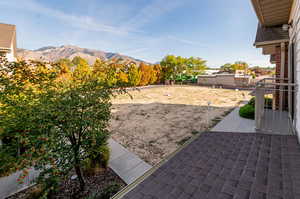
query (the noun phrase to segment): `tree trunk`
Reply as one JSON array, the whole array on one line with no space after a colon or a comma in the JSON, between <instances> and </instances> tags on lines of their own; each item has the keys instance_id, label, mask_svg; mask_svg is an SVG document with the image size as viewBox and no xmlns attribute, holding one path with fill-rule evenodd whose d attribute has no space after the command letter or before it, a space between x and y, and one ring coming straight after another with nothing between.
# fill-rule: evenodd
<instances>
[{"instance_id":1,"label":"tree trunk","mask_svg":"<svg viewBox=\"0 0 300 199\"><path fill-rule=\"evenodd\" d=\"M84 191L85 187L85 183L83 175L80 167L79 164L77 164L75 165L75 169L80 185L80 191Z\"/></svg>"}]
</instances>

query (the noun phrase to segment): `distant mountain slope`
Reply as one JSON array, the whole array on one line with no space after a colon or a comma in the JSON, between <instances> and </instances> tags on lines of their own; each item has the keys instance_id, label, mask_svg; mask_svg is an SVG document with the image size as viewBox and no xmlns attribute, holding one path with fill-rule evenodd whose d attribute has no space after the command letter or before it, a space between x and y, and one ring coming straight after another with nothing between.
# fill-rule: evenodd
<instances>
[{"instance_id":1,"label":"distant mountain slope","mask_svg":"<svg viewBox=\"0 0 300 199\"><path fill-rule=\"evenodd\" d=\"M137 59L124 55L119 54L117 53L105 52L103 51L84 48L76 47L78 46L68 45L64 45L59 47L49 46L43 47L36 50L31 50L21 49L17 49L18 57L28 60L28 59L44 61L56 61L63 58L67 58L72 59L76 56L79 56L85 59L90 63L88 64L93 64L97 58L99 58L103 60L118 59L122 59L128 61L132 61L137 63L144 62L141 60Z\"/></svg>"}]
</instances>

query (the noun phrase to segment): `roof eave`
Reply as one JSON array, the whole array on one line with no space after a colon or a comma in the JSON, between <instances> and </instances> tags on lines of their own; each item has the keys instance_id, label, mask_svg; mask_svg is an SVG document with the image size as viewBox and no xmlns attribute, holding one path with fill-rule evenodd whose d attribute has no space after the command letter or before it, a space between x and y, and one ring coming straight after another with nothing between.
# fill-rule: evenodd
<instances>
[{"instance_id":1,"label":"roof eave","mask_svg":"<svg viewBox=\"0 0 300 199\"><path fill-rule=\"evenodd\" d=\"M292 0L279 0L281 1L275 0L251 0L251 2L256 14L259 21L262 25L267 27L279 25L284 24L288 24L289 22L291 11L294 1Z\"/></svg>"},{"instance_id":2,"label":"roof eave","mask_svg":"<svg viewBox=\"0 0 300 199\"><path fill-rule=\"evenodd\" d=\"M258 19L261 24L264 24L264 21L263 16L261 10L261 9L257 0L251 0L252 5L254 9Z\"/></svg>"}]
</instances>

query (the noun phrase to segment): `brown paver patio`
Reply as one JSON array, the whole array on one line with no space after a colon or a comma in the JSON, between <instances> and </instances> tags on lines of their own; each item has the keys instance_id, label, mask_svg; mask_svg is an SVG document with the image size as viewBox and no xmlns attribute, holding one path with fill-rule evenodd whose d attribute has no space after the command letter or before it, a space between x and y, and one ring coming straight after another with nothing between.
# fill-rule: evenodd
<instances>
[{"instance_id":1,"label":"brown paver patio","mask_svg":"<svg viewBox=\"0 0 300 199\"><path fill-rule=\"evenodd\" d=\"M274 199L293 199L300 198L300 148L296 136L280 135L273 135L250 133L207 132L202 134L154 172L124 196L124 199L165 199L169 198L186 199Z\"/></svg>"}]
</instances>

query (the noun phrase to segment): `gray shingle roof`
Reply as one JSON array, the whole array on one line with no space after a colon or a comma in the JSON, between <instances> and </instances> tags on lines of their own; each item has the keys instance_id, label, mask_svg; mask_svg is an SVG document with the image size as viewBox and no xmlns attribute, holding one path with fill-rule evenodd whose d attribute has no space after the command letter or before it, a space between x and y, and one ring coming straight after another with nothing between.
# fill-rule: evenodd
<instances>
[{"instance_id":1,"label":"gray shingle roof","mask_svg":"<svg viewBox=\"0 0 300 199\"><path fill-rule=\"evenodd\" d=\"M288 40L289 38L289 32L282 29L282 26L267 27L261 26L263 25L258 24L257 33L256 35L255 44L258 44L262 42L269 42L281 40Z\"/></svg>"},{"instance_id":2,"label":"gray shingle roof","mask_svg":"<svg viewBox=\"0 0 300 199\"><path fill-rule=\"evenodd\" d=\"M300 198L300 150L296 136L289 136L258 134L210 132L203 134L182 150L124 196L123 199L191 199L293 199Z\"/></svg>"},{"instance_id":3,"label":"gray shingle roof","mask_svg":"<svg viewBox=\"0 0 300 199\"><path fill-rule=\"evenodd\" d=\"M11 48L11 45L15 36L16 29L15 25L5 24L0 23L0 48L5 48L7 49Z\"/></svg>"}]
</instances>

